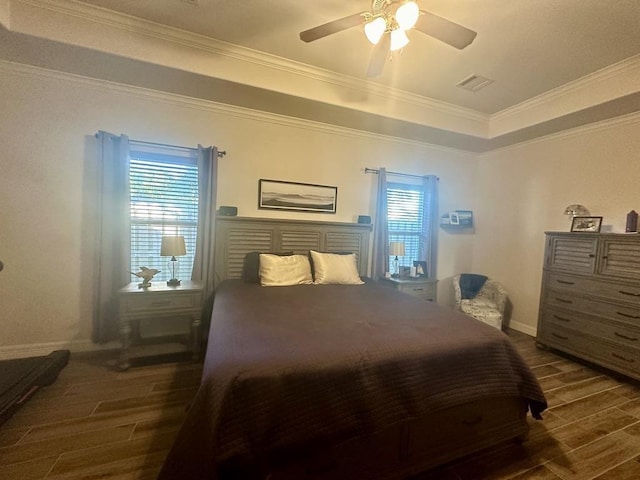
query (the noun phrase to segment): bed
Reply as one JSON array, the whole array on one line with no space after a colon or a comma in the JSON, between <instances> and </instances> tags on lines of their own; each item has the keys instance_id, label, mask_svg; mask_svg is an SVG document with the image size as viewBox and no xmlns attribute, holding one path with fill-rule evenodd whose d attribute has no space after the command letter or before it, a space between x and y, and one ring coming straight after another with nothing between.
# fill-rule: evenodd
<instances>
[{"instance_id":1,"label":"bed","mask_svg":"<svg viewBox=\"0 0 640 480\"><path fill-rule=\"evenodd\" d=\"M506 335L459 312L407 295L368 279L362 284L307 284L271 287L227 277L217 286L201 385L158 479L194 479L400 479L497 443L526 438L528 412L538 419L547 404L537 381Z\"/></svg>"}]
</instances>

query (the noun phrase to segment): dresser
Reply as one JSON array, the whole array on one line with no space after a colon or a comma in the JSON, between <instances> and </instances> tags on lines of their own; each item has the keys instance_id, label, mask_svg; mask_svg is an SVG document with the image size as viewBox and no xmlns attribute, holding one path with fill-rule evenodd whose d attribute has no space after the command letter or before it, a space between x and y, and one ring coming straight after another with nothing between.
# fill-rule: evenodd
<instances>
[{"instance_id":1,"label":"dresser","mask_svg":"<svg viewBox=\"0 0 640 480\"><path fill-rule=\"evenodd\" d=\"M118 364L119 369L126 370L131 366L131 358L144 355L136 355L143 350L140 345L136 345L137 336L133 333L139 331L139 322L144 319L150 321L164 317L172 317L187 316L191 318L189 344L186 348L191 351L194 360L198 360L200 353L201 319L203 296L203 288L201 282L189 281L183 281L177 286L169 286L164 282L153 282L150 288L139 288L136 282L131 283L118 291L120 328L122 347Z\"/></svg>"},{"instance_id":2,"label":"dresser","mask_svg":"<svg viewBox=\"0 0 640 480\"><path fill-rule=\"evenodd\" d=\"M396 278L394 277L388 278L383 277L379 280L385 285L394 288L404 293L412 295L428 301L436 301L437 295L437 280L424 278L420 277L416 278L406 277Z\"/></svg>"},{"instance_id":3,"label":"dresser","mask_svg":"<svg viewBox=\"0 0 640 480\"><path fill-rule=\"evenodd\" d=\"M640 234L619 234L567 233L547 232L537 336L538 343L573 355L640 380Z\"/></svg>"}]
</instances>

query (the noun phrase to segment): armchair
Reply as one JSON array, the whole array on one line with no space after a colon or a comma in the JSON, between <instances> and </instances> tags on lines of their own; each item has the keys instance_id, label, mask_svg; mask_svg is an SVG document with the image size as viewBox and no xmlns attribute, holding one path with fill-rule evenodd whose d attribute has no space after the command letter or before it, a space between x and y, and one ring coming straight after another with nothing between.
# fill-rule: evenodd
<instances>
[{"instance_id":1,"label":"armchair","mask_svg":"<svg viewBox=\"0 0 640 480\"><path fill-rule=\"evenodd\" d=\"M502 324L508 295L504 287L496 281L491 279L487 279L482 287L475 297L470 299L463 299L460 284L460 274L453 278L455 309L464 313L478 320L488 324L498 329L502 329Z\"/></svg>"}]
</instances>

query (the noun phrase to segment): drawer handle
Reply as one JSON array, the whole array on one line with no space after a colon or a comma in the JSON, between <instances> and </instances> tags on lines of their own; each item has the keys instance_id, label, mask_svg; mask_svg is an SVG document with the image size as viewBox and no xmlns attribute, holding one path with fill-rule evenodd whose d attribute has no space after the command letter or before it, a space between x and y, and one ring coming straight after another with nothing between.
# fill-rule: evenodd
<instances>
[{"instance_id":1,"label":"drawer handle","mask_svg":"<svg viewBox=\"0 0 640 480\"><path fill-rule=\"evenodd\" d=\"M565 322L570 322L571 320L554 314L553 316L558 320Z\"/></svg>"},{"instance_id":2,"label":"drawer handle","mask_svg":"<svg viewBox=\"0 0 640 480\"><path fill-rule=\"evenodd\" d=\"M154 306L159 306L170 305L172 302L169 300L165 300L161 301L153 301L152 304Z\"/></svg>"},{"instance_id":3,"label":"drawer handle","mask_svg":"<svg viewBox=\"0 0 640 480\"><path fill-rule=\"evenodd\" d=\"M483 419L482 420L482 416L478 415L475 419L471 420L462 420L462 422L463 424L468 426L477 425L481 423Z\"/></svg>"},{"instance_id":4,"label":"drawer handle","mask_svg":"<svg viewBox=\"0 0 640 480\"><path fill-rule=\"evenodd\" d=\"M570 337L560 335L555 333L552 333L553 336L563 340L568 340L569 338Z\"/></svg>"},{"instance_id":5,"label":"drawer handle","mask_svg":"<svg viewBox=\"0 0 640 480\"><path fill-rule=\"evenodd\" d=\"M633 341L638 341L638 338L631 337L621 334L617 332L614 332L614 335L623 339Z\"/></svg>"},{"instance_id":6,"label":"drawer handle","mask_svg":"<svg viewBox=\"0 0 640 480\"><path fill-rule=\"evenodd\" d=\"M574 302L571 300L562 299L557 297L556 296L556 301L563 303L570 304L571 304Z\"/></svg>"},{"instance_id":7,"label":"drawer handle","mask_svg":"<svg viewBox=\"0 0 640 480\"><path fill-rule=\"evenodd\" d=\"M620 359L629 363L633 363L636 361L633 359L629 359L627 358L612 352L612 356L616 358Z\"/></svg>"},{"instance_id":8,"label":"drawer handle","mask_svg":"<svg viewBox=\"0 0 640 480\"><path fill-rule=\"evenodd\" d=\"M557 283L569 285L573 285L576 283L574 282L562 280L559 280L558 278Z\"/></svg>"},{"instance_id":9,"label":"drawer handle","mask_svg":"<svg viewBox=\"0 0 640 480\"><path fill-rule=\"evenodd\" d=\"M617 311L616 313L621 316L628 318L636 319L640 319L640 316L635 315L627 314L623 312Z\"/></svg>"},{"instance_id":10,"label":"drawer handle","mask_svg":"<svg viewBox=\"0 0 640 480\"><path fill-rule=\"evenodd\" d=\"M595 254L589 254L588 257L593 258L595 257ZM607 257L602 257L605 258Z\"/></svg>"},{"instance_id":11,"label":"drawer handle","mask_svg":"<svg viewBox=\"0 0 640 480\"><path fill-rule=\"evenodd\" d=\"M629 292L627 291L619 290L619 294L620 293L624 295L628 295L631 296L640 297L640 293Z\"/></svg>"},{"instance_id":12,"label":"drawer handle","mask_svg":"<svg viewBox=\"0 0 640 480\"><path fill-rule=\"evenodd\" d=\"M421 288L413 288L413 291L416 292L421 292L425 289Z\"/></svg>"}]
</instances>

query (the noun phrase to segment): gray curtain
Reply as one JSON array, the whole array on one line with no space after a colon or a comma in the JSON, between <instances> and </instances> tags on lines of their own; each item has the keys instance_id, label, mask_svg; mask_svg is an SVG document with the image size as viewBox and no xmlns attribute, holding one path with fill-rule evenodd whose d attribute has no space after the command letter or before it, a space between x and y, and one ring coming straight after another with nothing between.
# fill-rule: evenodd
<instances>
[{"instance_id":1,"label":"gray curtain","mask_svg":"<svg viewBox=\"0 0 640 480\"><path fill-rule=\"evenodd\" d=\"M389 269L389 249L388 226L387 189L386 168L380 168L378 173L377 196L374 227L373 252L372 273L372 278L377 279L384 275Z\"/></svg>"},{"instance_id":2,"label":"gray curtain","mask_svg":"<svg viewBox=\"0 0 640 480\"><path fill-rule=\"evenodd\" d=\"M429 278L435 279L437 276L436 268L437 252L437 239L439 222L438 201L438 177L434 175L429 175L424 177L423 182L424 195L423 224L423 232L424 252L426 252L427 272Z\"/></svg>"},{"instance_id":3,"label":"gray curtain","mask_svg":"<svg viewBox=\"0 0 640 480\"><path fill-rule=\"evenodd\" d=\"M96 278L93 302L93 338L95 342L104 342L118 338L118 313L117 290L131 282L130 265L130 200L129 177L129 138L124 135L117 136L100 130L96 135L99 143L99 151L97 171L99 176L97 183L95 220L98 229L96 233L95 274Z\"/></svg>"},{"instance_id":4,"label":"gray curtain","mask_svg":"<svg viewBox=\"0 0 640 480\"><path fill-rule=\"evenodd\" d=\"M216 200L217 194L218 151L216 147L203 147L198 144L198 187L199 191L198 210L198 227L192 279L203 282L205 303L203 318L205 325L208 325L210 313L212 307L215 279L214 261Z\"/></svg>"}]
</instances>

